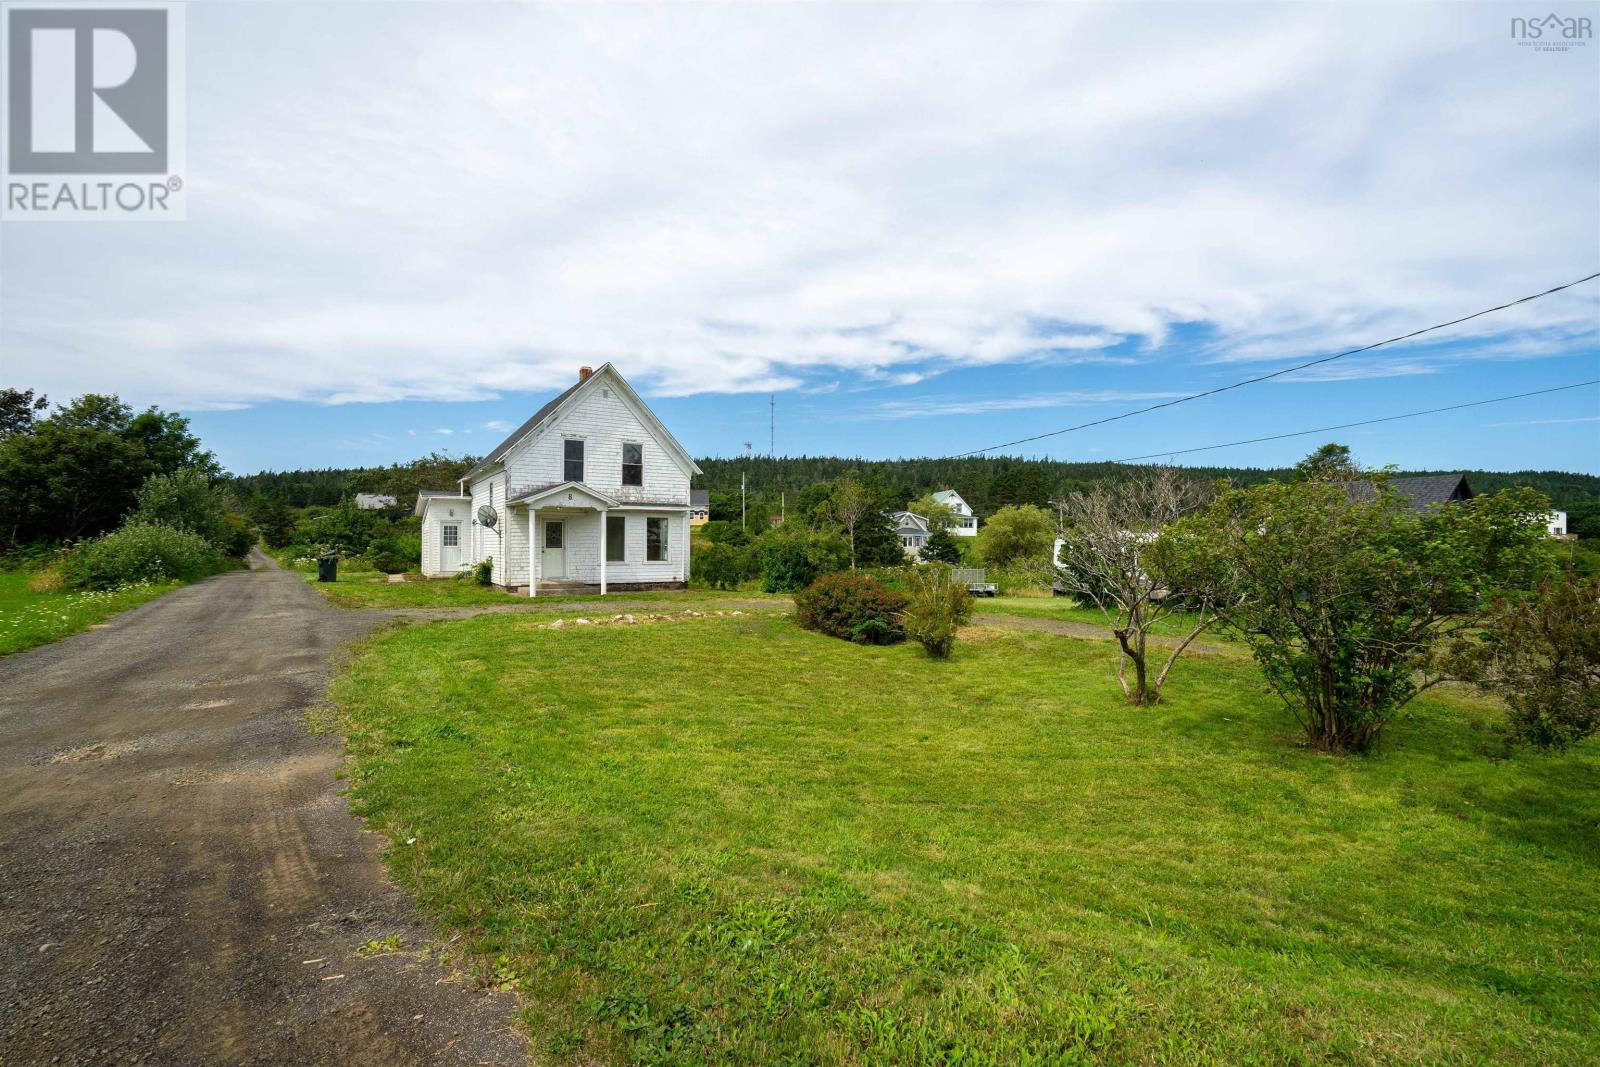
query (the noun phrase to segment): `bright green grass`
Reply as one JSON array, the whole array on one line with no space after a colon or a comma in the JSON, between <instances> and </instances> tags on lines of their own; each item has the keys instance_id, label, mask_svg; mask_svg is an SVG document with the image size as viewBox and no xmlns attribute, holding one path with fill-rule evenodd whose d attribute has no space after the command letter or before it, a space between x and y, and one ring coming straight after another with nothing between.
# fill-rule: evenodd
<instances>
[{"instance_id":1,"label":"bright green grass","mask_svg":"<svg viewBox=\"0 0 1600 1067\"><path fill-rule=\"evenodd\" d=\"M0 654L8 654L52 642L81 631L119 612L156 598L178 587L181 582L134 586L112 591L99 592L68 590L40 593L30 592L29 585L33 572L19 571L0 572Z\"/></svg>"},{"instance_id":2,"label":"bright green grass","mask_svg":"<svg viewBox=\"0 0 1600 1067\"><path fill-rule=\"evenodd\" d=\"M977 614L1003 614L1087 623L1103 628L1107 626L1105 617L1100 610L1091 603L1079 601L1069 597L1022 597L1003 596L992 598L975 598L974 603ZM1195 616L1177 612L1160 622L1149 632L1170 636L1185 636L1196 622ZM1221 633L1212 633L1208 639L1216 641Z\"/></svg>"},{"instance_id":3,"label":"bright green grass","mask_svg":"<svg viewBox=\"0 0 1600 1067\"><path fill-rule=\"evenodd\" d=\"M1120 702L1101 645L1040 634L989 631L940 665L913 646L866 648L815 635L773 616L561 631L533 630L528 619L498 614L379 635L333 686L349 730L354 803L389 840L396 874L450 930L465 931L490 981L520 988L537 1055L553 1062L793 1063L1348 1062L1595 1064L1600 1049L1600 748L1558 759L1485 757L1493 709L1453 695L1421 701L1371 758L1310 754L1247 660L1187 660L1174 671L1163 707L1133 710Z\"/></svg>"},{"instance_id":4,"label":"bright green grass","mask_svg":"<svg viewBox=\"0 0 1600 1067\"><path fill-rule=\"evenodd\" d=\"M409 580L403 583L389 583L382 572L350 568L341 563L335 583L318 583L315 567L289 566L332 602L351 608L439 608L523 604L530 599L471 581L451 579ZM769 600L776 606L793 606L790 598L706 589L680 591L614 592L605 597L597 595L543 595L533 599L540 605L570 604L579 609L592 604L597 610L619 601L650 604L666 611L690 606L699 609L723 600Z\"/></svg>"}]
</instances>

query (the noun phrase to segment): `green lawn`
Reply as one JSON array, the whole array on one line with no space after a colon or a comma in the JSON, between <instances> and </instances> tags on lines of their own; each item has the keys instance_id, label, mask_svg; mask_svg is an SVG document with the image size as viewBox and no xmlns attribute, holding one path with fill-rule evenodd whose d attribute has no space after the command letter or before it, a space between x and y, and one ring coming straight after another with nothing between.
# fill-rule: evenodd
<instances>
[{"instance_id":1,"label":"green lawn","mask_svg":"<svg viewBox=\"0 0 1600 1067\"><path fill-rule=\"evenodd\" d=\"M88 628L119 612L156 598L178 587L180 582L135 586L113 591L99 592L64 590L33 592L29 587L35 571L0 571L0 654L8 654L55 641Z\"/></svg>"},{"instance_id":2,"label":"green lawn","mask_svg":"<svg viewBox=\"0 0 1600 1067\"><path fill-rule=\"evenodd\" d=\"M332 689L349 731L353 803L390 841L393 870L448 930L463 932L488 981L521 989L537 1056L559 1063L848 1063L1297 1062L1595 1064L1600 1047L1600 747L1559 759L1486 757L1494 709L1454 694L1420 703L1369 759L1310 754L1246 659L1181 662L1158 709L1121 705L1102 646L1035 633L983 631L942 665L912 646L868 648L813 635L775 616L560 630L534 629L526 617L498 615L391 631L374 638Z\"/></svg>"},{"instance_id":3,"label":"green lawn","mask_svg":"<svg viewBox=\"0 0 1600 1067\"><path fill-rule=\"evenodd\" d=\"M993 598L974 598L976 614L1003 614L1087 623L1106 628L1105 616L1092 602L1082 602L1070 597L1029 597L1002 596ZM1195 617L1189 614L1177 613L1158 623L1151 631L1155 634L1185 636L1195 623ZM1209 640L1217 640L1219 635L1213 634Z\"/></svg>"},{"instance_id":4,"label":"green lawn","mask_svg":"<svg viewBox=\"0 0 1600 1067\"><path fill-rule=\"evenodd\" d=\"M422 580L413 575L405 583L389 583L384 573L340 564L336 583L318 583L315 566L296 566L290 561L279 559L284 566L298 574L331 601L350 608L439 608L521 604L530 599L467 580L445 579ZM570 604L579 613L592 604L599 615L608 604L623 601L654 605L665 611L691 607L699 609L717 606L718 600L770 601L774 607L792 608L791 598L746 592L731 592L699 588L681 591L633 592L617 591L604 598L598 595L560 596L547 595L534 598L539 605Z\"/></svg>"}]
</instances>

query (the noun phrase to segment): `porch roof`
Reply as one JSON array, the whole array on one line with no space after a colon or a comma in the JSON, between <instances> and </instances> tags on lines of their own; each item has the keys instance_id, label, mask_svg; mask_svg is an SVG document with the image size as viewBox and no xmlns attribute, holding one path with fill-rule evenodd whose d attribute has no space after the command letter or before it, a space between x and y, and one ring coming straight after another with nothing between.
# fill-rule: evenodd
<instances>
[{"instance_id":1,"label":"porch roof","mask_svg":"<svg viewBox=\"0 0 1600 1067\"><path fill-rule=\"evenodd\" d=\"M508 504L536 507L545 506L574 507L597 509L615 507L619 503L615 498L577 481L567 481L548 485L528 487L508 500Z\"/></svg>"}]
</instances>

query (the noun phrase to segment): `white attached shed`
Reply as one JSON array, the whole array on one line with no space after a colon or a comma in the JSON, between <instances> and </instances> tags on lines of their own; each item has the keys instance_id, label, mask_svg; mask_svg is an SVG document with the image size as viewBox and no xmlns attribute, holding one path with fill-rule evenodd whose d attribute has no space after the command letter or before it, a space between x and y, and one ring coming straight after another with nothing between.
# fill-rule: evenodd
<instances>
[{"instance_id":1,"label":"white attached shed","mask_svg":"<svg viewBox=\"0 0 1600 1067\"><path fill-rule=\"evenodd\" d=\"M422 548L421 571L426 576L452 575L466 569L471 565L464 547L471 528L470 498L463 494L446 491L422 490L417 501L414 513L422 519Z\"/></svg>"}]
</instances>

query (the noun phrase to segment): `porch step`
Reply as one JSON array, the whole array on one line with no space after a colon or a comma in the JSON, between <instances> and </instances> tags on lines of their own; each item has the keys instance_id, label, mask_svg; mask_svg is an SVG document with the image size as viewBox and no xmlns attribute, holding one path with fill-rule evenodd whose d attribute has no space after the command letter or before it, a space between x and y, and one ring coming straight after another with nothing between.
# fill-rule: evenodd
<instances>
[{"instance_id":1,"label":"porch step","mask_svg":"<svg viewBox=\"0 0 1600 1067\"><path fill-rule=\"evenodd\" d=\"M537 590L539 595L578 595L594 593L598 593L598 585L593 586L580 581L564 580L539 580Z\"/></svg>"}]
</instances>

